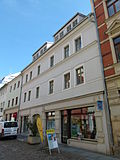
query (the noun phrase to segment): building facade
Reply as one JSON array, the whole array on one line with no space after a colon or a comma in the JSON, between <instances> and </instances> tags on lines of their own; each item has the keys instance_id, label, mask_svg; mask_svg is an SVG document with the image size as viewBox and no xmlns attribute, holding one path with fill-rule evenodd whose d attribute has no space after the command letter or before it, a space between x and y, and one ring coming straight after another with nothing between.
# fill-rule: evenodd
<instances>
[{"instance_id":1,"label":"building facade","mask_svg":"<svg viewBox=\"0 0 120 160\"><path fill-rule=\"evenodd\" d=\"M17 121L19 108L20 104L21 88L22 81L22 77L20 73L19 74L18 76L17 76L7 84L6 103L4 111L4 119L7 121Z\"/></svg>"},{"instance_id":2,"label":"building facade","mask_svg":"<svg viewBox=\"0 0 120 160\"><path fill-rule=\"evenodd\" d=\"M93 0L91 2L96 15L98 31L99 33L100 45L101 51L104 67L104 72L107 89L108 98L111 115L112 129L113 132L114 148L112 149L117 150L117 148L120 152L120 0Z\"/></svg>"},{"instance_id":3,"label":"building facade","mask_svg":"<svg viewBox=\"0 0 120 160\"><path fill-rule=\"evenodd\" d=\"M6 101L7 89L7 84L3 85L0 89L0 120L3 120L4 110L6 105Z\"/></svg>"},{"instance_id":4,"label":"building facade","mask_svg":"<svg viewBox=\"0 0 120 160\"><path fill-rule=\"evenodd\" d=\"M78 13L63 26L54 36L54 43L47 42L41 47L33 54L33 60L22 72L23 82L22 86L21 99L20 110L19 114L20 130L21 133L28 133L27 124L28 121L33 119L37 115L41 116L44 133L46 129L54 128L58 139L59 143L67 143L68 145L75 146L100 152L108 154L110 153L108 134L106 125L106 121L104 99L104 95L103 78L100 59L95 25L94 17L91 13L87 16Z\"/></svg>"}]
</instances>

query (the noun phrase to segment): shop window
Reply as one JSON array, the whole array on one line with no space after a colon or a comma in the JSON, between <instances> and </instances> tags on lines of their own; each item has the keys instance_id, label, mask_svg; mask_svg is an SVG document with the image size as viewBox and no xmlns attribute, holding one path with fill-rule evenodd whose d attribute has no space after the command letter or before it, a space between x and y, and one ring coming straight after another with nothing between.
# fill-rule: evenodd
<instances>
[{"instance_id":1,"label":"shop window","mask_svg":"<svg viewBox=\"0 0 120 160\"><path fill-rule=\"evenodd\" d=\"M23 127L23 131L24 133L28 133L28 126L27 128L28 120L28 116L24 116L23 123L24 121Z\"/></svg>"},{"instance_id":2,"label":"shop window","mask_svg":"<svg viewBox=\"0 0 120 160\"><path fill-rule=\"evenodd\" d=\"M120 11L120 0L108 0L107 3L108 13L110 17L119 11Z\"/></svg>"},{"instance_id":3,"label":"shop window","mask_svg":"<svg viewBox=\"0 0 120 160\"><path fill-rule=\"evenodd\" d=\"M94 107L89 107L87 108L86 106L86 108L71 110L71 138L82 138L95 139L96 137L96 126L95 117L94 112L95 114Z\"/></svg>"},{"instance_id":4,"label":"shop window","mask_svg":"<svg viewBox=\"0 0 120 160\"><path fill-rule=\"evenodd\" d=\"M120 36L117 37L113 39L113 40L115 51L117 62L120 62Z\"/></svg>"},{"instance_id":5,"label":"shop window","mask_svg":"<svg viewBox=\"0 0 120 160\"><path fill-rule=\"evenodd\" d=\"M46 113L47 123L47 129L55 129L55 112L53 111L54 112L50 112Z\"/></svg>"}]
</instances>

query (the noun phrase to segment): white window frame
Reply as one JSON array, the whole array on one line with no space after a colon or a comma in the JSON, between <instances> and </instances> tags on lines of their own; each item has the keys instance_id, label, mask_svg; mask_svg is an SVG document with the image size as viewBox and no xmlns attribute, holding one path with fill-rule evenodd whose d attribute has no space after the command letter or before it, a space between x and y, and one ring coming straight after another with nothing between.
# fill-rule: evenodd
<instances>
[{"instance_id":1,"label":"white window frame","mask_svg":"<svg viewBox=\"0 0 120 160\"><path fill-rule=\"evenodd\" d=\"M86 81L85 80L85 65L83 64L79 65L77 65L74 69L74 87L76 87L84 85ZM83 66L84 73L83 74L84 78L84 82L80 84L76 84L76 69L77 69Z\"/></svg>"},{"instance_id":2,"label":"white window frame","mask_svg":"<svg viewBox=\"0 0 120 160\"><path fill-rule=\"evenodd\" d=\"M72 49L70 48L70 42L67 42L65 45L63 45L63 47L62 47L62 60L66 59L66 58L64 58L64 49L66 47L69 46L69 57L70 57L71 54L70 49ZM67 58L69 58L67 57Z\"/></svg>"},{"instance_id":3,"label":"white window frame","mask_svg":"<svg viewBox=\"0 0 120 160\"><path fill-rule=\"evenodd\" d=\"M78 34L80 35L75 36L73 40L73 53L76 53L80 51L78 51L76 52L75 44L75 40L79 38L80 36L81 38L81 50L83 47L83 43L82 34Z\"/></svg>"}]
</instances>

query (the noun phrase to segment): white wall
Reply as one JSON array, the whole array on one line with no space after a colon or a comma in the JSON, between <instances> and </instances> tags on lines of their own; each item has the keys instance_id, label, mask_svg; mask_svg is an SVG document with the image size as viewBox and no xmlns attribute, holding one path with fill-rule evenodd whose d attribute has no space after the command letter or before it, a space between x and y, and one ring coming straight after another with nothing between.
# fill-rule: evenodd
<instances>
[{"instance_id":1,"label":"white wall","mask_svg":"<svg viewBox=\"0 0 120 160\"><path fill-rule=\"evenodd\" d=\"M57 43L41 57L35 62L31 64L28 68L23 71L23 80L22 97L20 109L27 108L34 106L45 104L56 101L74 97L84 95L95 92L103 90L102 77L100 62L100 58L98 52L98 46L96 41L97 39L95 27L95 23L88 21L90 20L87 20L77 27ZM83 64L84 68L85 78L85 83L77 86L75 84L75 69ZM63 90L64 83L63 79L64 73L68 72L66 71L71 71L71 88L66 90ZM79 36L81 36L82 40L82 48L79 52L75 53L74 46L74 40ZM64 48L66 44L70 44L70 57L66 59L63 60L63 54ZM23 102L24 98L24 93L27 92L27 99L28 97L28 90L32 90L31 101L29 101ZM50 80L54 80L54 93L50 95L49 94L49 82ZM26 83L25 84L25 80L26 74L30 74L30 71L33 71L33 79ZM53 54L55 57L55 66L51 68L49 66L49 62L50 58ZM37 100L36 98L36 87L40 85L40 96ZM37 76L37 67L40 63L41 67L41 72L40 76Z\"/></svg>"}]
</instances>

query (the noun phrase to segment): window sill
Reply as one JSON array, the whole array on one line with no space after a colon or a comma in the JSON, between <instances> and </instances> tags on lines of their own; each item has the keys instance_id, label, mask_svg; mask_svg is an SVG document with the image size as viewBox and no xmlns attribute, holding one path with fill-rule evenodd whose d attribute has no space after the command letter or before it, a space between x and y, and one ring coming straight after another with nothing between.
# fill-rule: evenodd
<instances>
[{"instance_id":1,"label":"window sill","mask_svg":"<svg viewBox=\"0 0 120 160\"><path fill-rule=\"evenodd\" d=\"M95 139L81 138L83 139L72 138L67 140L72 141L74 141L84 143L96 144L97 142L97 140Z\"/></svg>"}]
</instances>

